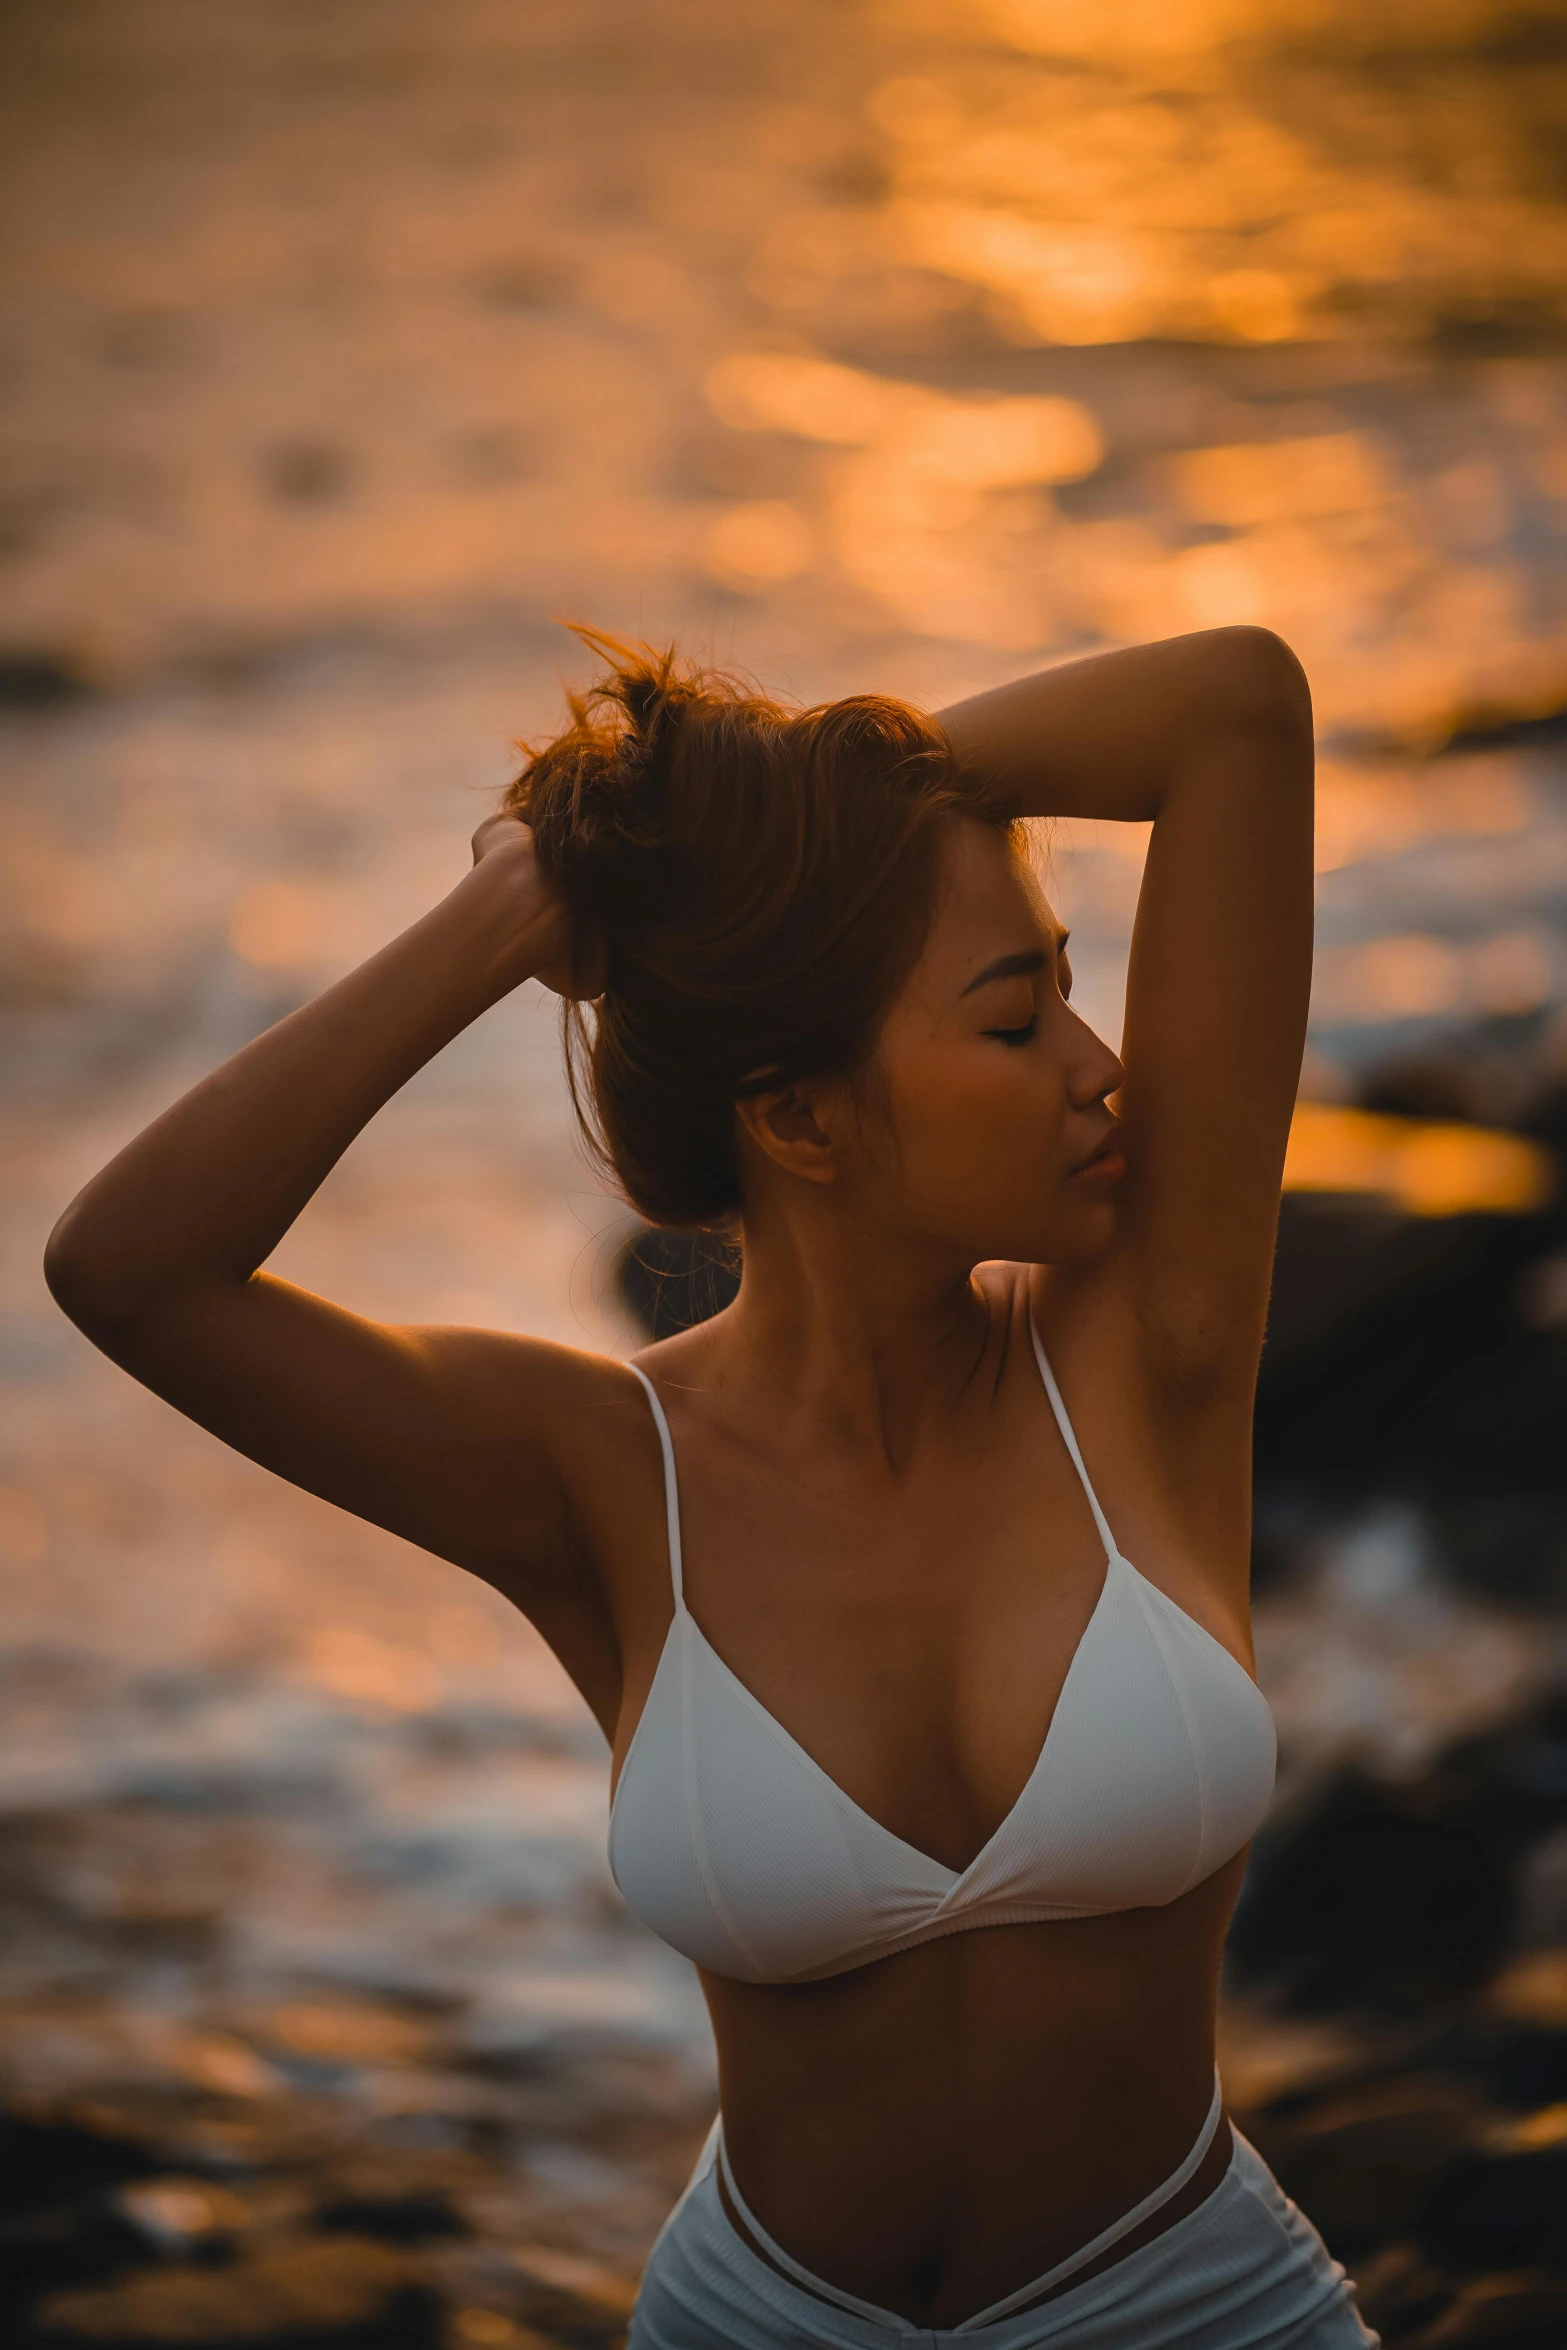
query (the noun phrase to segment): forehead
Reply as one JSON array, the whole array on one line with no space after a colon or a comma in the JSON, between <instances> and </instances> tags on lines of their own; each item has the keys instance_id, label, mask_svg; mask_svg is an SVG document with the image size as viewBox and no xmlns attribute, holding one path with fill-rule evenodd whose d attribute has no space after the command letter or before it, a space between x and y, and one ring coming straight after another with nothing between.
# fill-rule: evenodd
<instances>
[{"instance_id":1,"label":"forehead","mask_svg":"<svg viewBox=\"0 0 1567 2350\"><path fill-rule=\"evenodd\" d=\"M1063 934L1020 840L994 828L969 821L955 823L943 845L942 885L922 961L927 976L940 984L956 981L960 987L972 973L999 956L1051 947Z\"/></svg>"}]
</instances>

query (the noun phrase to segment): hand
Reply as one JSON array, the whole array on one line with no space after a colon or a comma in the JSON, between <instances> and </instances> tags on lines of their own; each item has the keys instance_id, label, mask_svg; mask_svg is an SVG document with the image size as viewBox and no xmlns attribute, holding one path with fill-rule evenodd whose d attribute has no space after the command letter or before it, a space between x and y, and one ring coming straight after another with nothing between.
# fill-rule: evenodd
<instances>
[{"instance_id":1,"label":"hand","mask_svg":"<svg viewBox=\"0 0 1567 2350\"><path fill-rule=\"evenodd\" d=\"M531 976L564 998L586 1000L603 993L602 954L596 951L588 959L588 969L580 970L568 913L543 878L537 862L531 830L521 818L505 810L488 817L473 834L474 865L504 880L514 892L517 911L536 941L530 961Z\"/></svg>"}]
</instances>

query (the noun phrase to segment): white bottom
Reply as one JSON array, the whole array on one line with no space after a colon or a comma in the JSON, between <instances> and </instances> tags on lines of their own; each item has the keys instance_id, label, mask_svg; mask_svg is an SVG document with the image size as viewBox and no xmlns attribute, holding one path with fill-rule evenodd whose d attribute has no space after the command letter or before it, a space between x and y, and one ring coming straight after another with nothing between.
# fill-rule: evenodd
<instances>
[{"instance_id":1,"label":"white bottom","mask_svg":"<svg viewBox=\"0 0 1567 2350\"><path fill-rule=\"evenodd\" d=\"M731 2226L718 2195L716 2129L648 2259L626 2350L888 2350L895 2343L941 2350L1216 2350L1376 2350L1377 2339L1360 2320L1346 2274L1239 2133L1224 2178L1198 2208L1096 2277L1065 2290L1040 2308L952 2329L926 2329L870 2304L837 2307L837 2288L823 2284L826 2301L771 2268Z\"/></svg>"}]
</instances>

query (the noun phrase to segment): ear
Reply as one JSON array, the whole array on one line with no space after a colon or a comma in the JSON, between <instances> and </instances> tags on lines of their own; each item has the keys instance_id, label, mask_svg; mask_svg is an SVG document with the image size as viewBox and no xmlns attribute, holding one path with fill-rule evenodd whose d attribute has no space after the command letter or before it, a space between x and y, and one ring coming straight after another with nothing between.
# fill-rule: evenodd
<instances>
[{"instance_id":1,"label":"ear","mask_svg":"<svg viewBox=\"0 0 1567 2350\"><path fill-rule=\"evenodd\" d=\"M743 1131L776 1165L807 1181L823 1184L833 1181L837 1149L827 1087L799 1084L738 1100L735 1107Z\"/></svg>"}]
</instances>

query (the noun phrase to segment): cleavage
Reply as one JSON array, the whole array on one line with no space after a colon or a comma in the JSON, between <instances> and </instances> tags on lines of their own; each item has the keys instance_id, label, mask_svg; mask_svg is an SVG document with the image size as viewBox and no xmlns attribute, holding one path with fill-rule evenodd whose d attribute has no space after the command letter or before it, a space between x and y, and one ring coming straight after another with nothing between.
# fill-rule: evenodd
<instances>
[{"instance_id":1,"label":"cleavage","mask_svg":"<svg viewBox=\"0 0 1567 2350\"><path fill-rule=\"evenodd\" d=\"M857 1808L905 1843L958 1875L967 1870L1015 1808L1039 1761L1062 1687L1105 1585L1106 1556L1065 1454L1041 1476L1024 1475L980 1502L956 1492L896 1509L833 1506L829 1498L792 1488L787 1530L759 1525L748 1509L726 1506L721 1478L686 1477L682 1486L695 1497L683 1513L687 1607L708 1644L762 1707Z\"/></svg>"}]
</instances>

